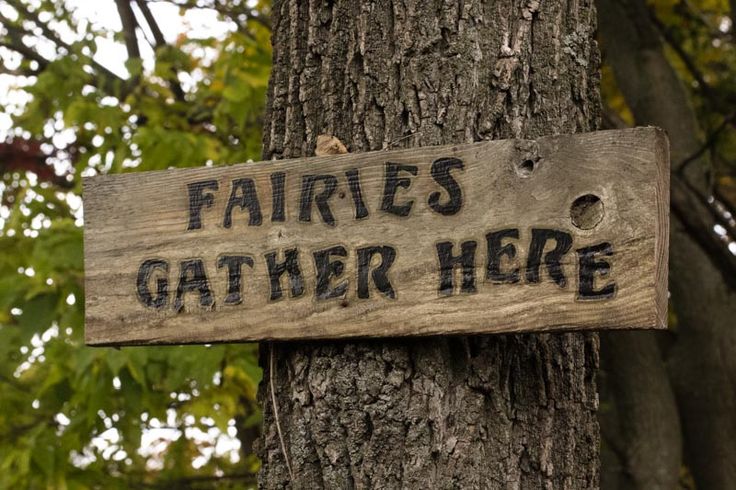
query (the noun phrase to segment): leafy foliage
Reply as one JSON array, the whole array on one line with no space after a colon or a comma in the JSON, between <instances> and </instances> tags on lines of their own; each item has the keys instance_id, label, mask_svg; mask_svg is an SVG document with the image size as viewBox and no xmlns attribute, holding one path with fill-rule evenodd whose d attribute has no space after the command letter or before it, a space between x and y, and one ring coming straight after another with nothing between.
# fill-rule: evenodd
<instances>
[{"instance_id":1,"label":"leafy foliage","mask_svg":"<svg viewBox=\"0 0 736 490\"><path fill-rule=\"evenodd\" d=\"M189 2L173 10L176 16L214 6L226 28L207 39L181 35L173 42L150 41L154 53L149 61L129 55L125 64L129 77L118 76L97 57L100 39L124 40L124 33L110 32L83 18L64 2L15 0L0 10L0 52L6 72L14 74L13 98L27 103L6 102L5 113L11 115L13 127L0 149L0 354L0 488L110 488L136 486L208 486L222 477L236 487L251 485L258 463L248 447L242 447L239 460L215 446L250 442L261 423L254 396L260 376L255 345L188 346L159 348L87 348L83 341L83 279L81 177L98 173L125 172L243 161L259 156L262 113L271 60L268 23L268 4L231 2L226 11L220 2ZM157 13L155 3L137 2L139 44L159 26L143 26L143 7ZM159 433L165 440L150 440Z\"/></svg>"}]
</instances>

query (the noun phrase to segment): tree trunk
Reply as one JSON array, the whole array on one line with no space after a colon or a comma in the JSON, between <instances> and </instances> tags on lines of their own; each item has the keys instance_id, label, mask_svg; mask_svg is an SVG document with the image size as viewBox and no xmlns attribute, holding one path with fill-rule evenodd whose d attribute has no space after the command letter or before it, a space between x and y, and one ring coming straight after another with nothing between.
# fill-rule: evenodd
<instances>
[{"instance_id":1,"label":"tree trunk","mask_svg":"<svg viewBox=\"0 0 736 490\"><path fill-rule=\"evenodd\" d=\"M626 332L613 331L601 333L601 373L599 379L602 406L599 415L603 440L601 490L672 490L678 487L682 457L682 438L675 398L670 384L657 340L658 332L646 331Z\"/></svg>"},{"instance_id":2,"label":"tree trunk","mask_svg":"<svg viewBox=\"0 0 736 490\"><path fill-rule=\"evenodd\" d=\"M736 293L725 281L720 267L702 246L702 237L685 225L692 217L710 224L704 227L708 234L715 224L706 206L694 199L696 206L675 206L683 193L709 195L707 176L710 166L707 151L680 173L681 163L701 149L700 130L686 91L664 55L663 47L644 0L599 0L601 27L607 57L613 68L619 86L638 123L656 125L666 129L670 136L673 179L670 252L670 291L677 320L672 344L668 350L666 360L670 380L676 397L684 435L687 462L694 474L698 488L712 490L736 488L736 383L736 327ZM639 458L638 463L643 470L662 458L660 453L653 458ZM690 182L691 189L679 184L684 178ZM667 422L667 418L658 416L657 423Z\"/></svg>"},{"instance_id":3,"label":"tree trunk","mask_svg":"<svg viewBox=\"0 0 736 490\"><path fill-rule=\"evenodd\" d=\"M265 372L259 395L264 407L264 433L257 446L263 465L259 479L261 488L598 488L599 443L595 373L598 363L597 336L589 333L548 334L263 344L261 360ZM319 134L334 134L353 152L515 137L520 138L595 130L599 119L598 52L594 38L596 18L592 1L446 1L408 0L403 2L334 0L330 2L275 0L272 13L274 57L264 137L264 158L282 158L312 155Z\"/></svg>"}]
</instances>

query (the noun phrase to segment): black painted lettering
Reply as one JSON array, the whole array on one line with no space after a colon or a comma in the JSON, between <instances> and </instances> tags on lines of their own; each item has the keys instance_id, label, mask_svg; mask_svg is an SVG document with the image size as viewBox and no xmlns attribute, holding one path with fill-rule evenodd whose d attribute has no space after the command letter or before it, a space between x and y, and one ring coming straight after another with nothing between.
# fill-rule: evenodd
<instances>
[{"instance_id":1,"label":"black painted lettering","mask_svg":"<svg viewBox=\"0 0 736 490\"><path fill-rule=\"evenodd\" d=\"M137 276L137 291L139 299L146 307L161 309L167 305L169 292L168 281L169 263L159 259L150 259L144 261L140 267ZM164 273L156 278L156 296L154 297L151 293L149 286L150 279L156 269L159 269Z\"/></svg>"},{"instance_id":2,"label":"black painted lettering","mask_svg":"<svg viewBox=\"0 0 736 490\"><path fill-rule=\"evenodd\" d=\"M228 279L227 294L224 301L225 305L236 305L242 303L242 288L241 283L242 269L242 265L245 264L252 268L254 264L252 257L240 255L221 255L217 261L217 269L227 267Z\"/></svg>"},{"instance_id":3,"label":"black painted lettering","mask_svg":"<svg viewBox=\"0 0 736 490\"><path fill-rule=\"evenodd\" d=\"M175 300L173 306L174 312L180 312L184 305L184 295L188 292L197 291L199 294L199 301L200 307L210 307L215 303L212 294L206 274L204 264L201 259L184 260L180 264L180 269L179 280Z\"/></svg>"},{"instance_id":4,"label":"black painted lettering","mask_svg":"<svg viewBox=\"0 0 736 490\"><path fill-rule=\"evenodd\" d=\"M262 224L262 215L254 181L250 178L233 179L231 193L224 213L223 228L230 228L232 225L232 211L237 206L242 210L247 208L249 213L249 226L257 226Z\"/></svg>"},{"instance_id":5,"label":"black painted lettering","mask_svg":"<svg viewBox=\"0 0 736 490\"><path fill-rule=\"evenodd\" d=\"M605 242L600 244L579 249L577 251L579 263L579 272L578 299L583 300L593 300L608 299L614 296L617 287L615 282L610 282L601 289L597 290L594 287L596 275L606 277L610 272L610 265L608 261L604 260L597 260L595 256L613 256L612 244Z\"/></svg>"},{"instance_id":6,"label":"black painted lettering","mask_svg":"<svg viewBox=\"0 0 736 490\"><path fill-rule=\"evenodd\" d=\"M546 243L550 240L555 240L555 245L554 249L544 254L544 263L547 269L549 275L556 284L561 287L566 287L567 280L562 269L561 262L562 257L570 250L572 243L572 238L570 234L564 231L549 229L532 229L532 236L525 274L527 282L532 283L536 283L540 282L540 269L542 257Z\"/></svg>"},{"instance_id":7,"label":"black painted lettering","mask_svg":"<svg viewBox=\"0 0 736 490\"><path fill-rule=\"evenodd\" d=\"M289 249L284 252L285 260L279 263L277 261L277 252L270 252L265 255L270 281L271 291L270 300L275 300L280 299L283 295L280 278L284 273L288 273L290 290L292 298L301 296L304 291L304 280L299 266L298 257L298 251L295 247L294 249Z\"/></svg>"},{"instance_id":8,"label":"black painted lettering","mask_svg":"<svg viewBox=\"0 0 736 490\"><path fill-rule=\"evenodd\" d=\"M344 272L345 266L344 261L340 260L331 261L330 256L347 257L347 250L342 246L338 245L330 248L313 252L316 271L316 288L315 292L317 299L322 300L340 297L344 295L347 290L348 282L346 279L333 287L330 284L332 277L339 278Z\"/></svg>"},{"instance_id":9,"label":"black painted lettering","mask_svg":"<svg viewBox=\"0 0 736 490\"><path fill-rule=\"evenodd\" d=\"M300 207L299 220L303 222L310 222L312 211L312 200L315 202L324 222L331 226L336 226L335 220L328 203L329 198L332 196L337 188L337 178L332 175L304 175L302 181L302 185L300 199ZM320 193L315 195L314 188L317 181L322 181L324 184L324 190Z\"/></svg>"},{"instance_id":10,"label":"black painted lettering","mask_svg":"<svg viewBox=\"0 0 736 490\"><path fill-rule=\"evenodd\" d=\"M462 190L458 183L449 171L456 169L464 170L464 165L461 159L455 158L440 158L433 162L431 168L431 176L437 183L445 189L450 199L445 203L440 204L441 192L437 191L430 194L428 201L430 208L441 215L448 216L456 214L461 208L463 203Z\"/></svg>"},{"instance_id":11,"label":"black painted lettering","mask_svg":"<svg viewBox=\"0 0 736 490\"><path fill-rule=\"evenodd\" d=\"M519 229L504 229L486 234L488 258L486 274L486 279L498 283L507 283L511 284L520 282L520 269L518 266L507 272L501 272L501 263L504 256L508 257L509 262L513 261L517 254L516 247L511 243L503 244L503 239L508 238L519 239Z\"/></svg>"},{"instance_id":12,"label":"black painted lettering","mask_svg":"<svg viewBox=\"0 0 736 490\"><path fill-rule=\"evenodd\" d=\"M437 242L436 247L438 255L440 272L440 278L439 293L443 295L452 295L454 292L454 270L456 266L461 266L462 270L462 283L460 291L463 293L472 293L476 292L475 279L475 253L477 246L477 242L473 241L466 241L461 243L461 254L458 256L453 256L453 242Z\"/></svg>"},{"instance_id":13,"label":"black painted lettering","mask_svg":"<svg viewBox=\"0 0 736 490\"><path fill-rule=\"evenodd\" d=\"M270 175L272 194L272 209L271 222L285 222L285 172L275 172Z\"/></svg>"},{"instance_id":14,"label":"black painted lettering","mask_svg":"<svg viewBox=\"0 0 736 490\"><path fill-rule=\"evenodd\" d=\"M360 219L368 217L369 212L364 203L360 182L360 175L358 169L351 169L345 172L348 181L348 185L351 193L355 210L355 219Z\"/></svg>"},{"instance_id":15,"label":"black painted lettering","mask_svg":"<svg viewBox=\"0 0 736 490\"><path fill-rule=\"evenodd\" d=\"M357 294L358 298L365 299L369 298L369 274L372 257L377 254L381 256L381 263L373 269L371 276L376 287L383 295L391 299L396 299L396 294L387 275L388 270L393 263L396 257L396 252L395 248L388 246L373 246L357 249L358 277Z\"/></svg>"},{"instance_id":16,"label":"black painted lettering","mask_svg":"<svg viewBox=\"0 0 736 490\"><path fill-rule=\"evenodd\" d=\"M398 205L394 202L398 188L403 188L408 189L411 185L411 179L408 177L399 177L399 172L405 172L410 174L416 176L418 172L418 167L414 165L407 165L390 162L386 162L385 167L385 181L382 201L381 210L399 216L408 216L414 203L413 199Z\"/></svg>"},{"instance_id":17,"label":"black painted lettering","mask_svg":"<svg viewBox=\"0 0 736 490\"><path fill-rule=\"evenodd\" d=\"M214 191L218 190L218 182L215 180L206 180L188 184L189 210L189 220L187 230L202 229L201 211L203 207L211 208L214 202L214 195L210 192L204 192L209 189Z\"/></svg>"}]
</instances>

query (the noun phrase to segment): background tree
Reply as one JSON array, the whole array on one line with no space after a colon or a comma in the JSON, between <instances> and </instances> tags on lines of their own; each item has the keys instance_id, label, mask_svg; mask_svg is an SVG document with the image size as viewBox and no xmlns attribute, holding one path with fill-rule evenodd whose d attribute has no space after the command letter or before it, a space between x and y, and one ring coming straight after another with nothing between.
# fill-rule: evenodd
<instances>
[{"instance_id":1,"label":"background tree","mask_svg":"<svg viewBox=\"0 0 736 490\"><path fill-rule=\"evenodd\" d=\"M89 349L82 345L83 281L80 176L241 161L258 156L271 54L269 38L273 21L276 63L266 124L266 157L311 155L317 134L334 132L354 151L595 129L596 57L591 38L595 25L590 2L564 8L553 2L454 2L333 2L330 8L315 2L280 2L272 15L269 2L233 0L101 0L97 2L8 0L0 3L0 127L10 127L0 144L0 487L104 487L252 485L258 462L249 450L261 427L254 391L260 377L255 346ZM736 448L728 436L736 432L735 252L736 60L733 0L598 0L600 36L603 49L604 127L654 123L668 130L672 143L672 197L671 330L665 333L621 332L601 335L602 488L735 488ZM260 391L266 406L266 434L259 451L267 464L261 480L268 486L286 485L292 472L308 483L371 485L414 484L500 486L501 482L483 482L480 467L489 465L521 486L585 487L595 484L595 343L579 336L561 335L330 344L264 347L261 361L269 373ZM223 27L207 36L167 30L170 19L217 16ZM288 467L273 419L270 380L284 428ZM543 439L574 424L579 426L545 453ZM80 13L91 4L104 8L107 24ZM241 442L239 461L215 447L233 445L232 436ZM326 376L352 369L361 376ZM152 434L170 434L166 441L150 441Z\"/></svg>"},{"instance_id":2,"label":"background tree","mask_svg":"<svg viewBox=\"0 0 736 490\"><path fill-rule=\"evenodd\" d=\"M600 0L601 33L607 58L622 96L611 97L624 110L610 120L664 127L671 139L672 176L672 212L670 258L670 287L673 319L670 332L664 334L634 333L619 336L611 334L603 337L603 365L609 381L612 410L603 411L603 428L612 453L611 478L603 478L608 488L674 488L683 460L700 488L721 489L736 488L736 446L729 434L736 434L736 328L736 319L734 218L728 194L733 192L734 146L736 103L734 29L725 2L659 2L652 8L642 0Z\"/></svg>"}]
</instances>

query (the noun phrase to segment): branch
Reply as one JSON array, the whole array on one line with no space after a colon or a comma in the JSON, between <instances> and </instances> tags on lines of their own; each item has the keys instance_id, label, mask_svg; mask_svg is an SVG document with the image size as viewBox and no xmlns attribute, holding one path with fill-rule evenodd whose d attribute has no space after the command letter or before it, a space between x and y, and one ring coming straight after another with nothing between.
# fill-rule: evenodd
<instances>
[{"instance_id":1,"label":"branch","mask_svg":"<svg viewBox=\"0 0 736 490\"><path fill-rule=\"evenodd\" d=\"M70 54L76 51L74 47L62 39L59 34L52 30L48 24L41 21L36 12L30 10L18 0L6 0L9 4L29 18L33 23L41 29L43 34L47 39L64 48ZM124 81L110 70L96 62L92 57L83 55L87 60L87 62L93 66L105 76L112 80L116 79L122 81Z\"/></svg>"},{"instance_id":2,"label":"branch","mask_svg":"<svg viewBox=\"0 0 736 490\"><path fill-rule=\"evenodd\" d=\"M723 33L711 23L707 16L688 0L681 0L675 9L677 13L684 17L686 22L692 21L700 25L708 31L708 34L715 38L724 37Z\"/></svg>"},{"instance_id":3,"label":"branch","mask_svg":"<svg viewBox=\"0 0 736 490\"><path fill-rule=\"evenodd\" d=\"M248 8L236 10L232 8L226 8L225 3L221 3L216 1L212 1L207 4L201 4L196 0L140 0L149 3L162 3L160 2L170 3L177 6L190 9L211 9L226 17L237 25L239 31L248 36L252 37L252 33L248 32L246 25L238 19L239 14L246 14L246 24L248 20L253 20L270 31L271 29L271 21L270 17L259 12L259 15L251 15L252 9ZM240 5L247 5L243 1Z\"/></svg>"},{"instance_id":4,"label":"branch","mask_svg":"<svg viewBox=\"0 0 736 490\"><path fill-rule=\"evenodd\" d=\"M695 194L684 180L678 174L673 174L671 180L671 208L673 212L683 224L691 238L696 241L719 272L723 280L731 289L736 290L736 258L721 241L716 238L713 227L718 223L715 219L708 219L704 216L712 216L715 210Z\"/></svg>"},{"instance_id":5,"label":"branch","mask_svg":"<svg viewBox=\"0 0 736 490\"><path fill-rule=\"evenodd\" d=\"M722 224L727 231L727 236L732 240L736 240L736 219L734 218L736 215L736 209L734 209L733 204L723 192L719 186L715 186L713 200L711 205L716 211L721 219Z\"/></svg>"},{"instance_id":6,"label":"branch","mask_svg":"<svg viewBox=\"0 0 736 490\"><path fill-rule=\"evenodd\" d=\"M121 20L125 44L129 58L134 59L141 59L136 33L137 25L136 19L129 0L115 0L119 16Z\"/></svg>"},{"instance_id":7,"label":"branch","mask_svg":"<svg viewBox=\"0 0 736 490\"><path fill-rule=\"evenodd\" d=\"M710 134L706 142L695 152L683 160L678 166L677 172L681 175L684 175L684 171L687 166L694 161L698 160L703 154L714 146L718 140L718 138L723 131L729 124L733 124L736 120L736 111L723 120L719 126Z\"/></svg>"},{"instance_id":8,"label":"branch","mask_svg":"<svg viewBox=\"0 0 736 490\"><path fill-rule=\"evenodd\" d=\"M4 40L0 40L1 45L20 54L28 59L35 61L39 64L42 69L48 66L51 61L41 56L32 49L24 44L22 39L24 35L32 35L18 27L8 18L0 12L0 25L4 26L7 32L7 35Z\"/></svg>"},{"instance_id":9,"label":"branch","mask_svg":"<svg viewBox=\"0 0 736 490\"><path fill-rule=\"evenodd\" d=\"M14 69L10 69L5 66L0 65L0 74L10 75L14 77L28 77L37 76L41 73L42 69L35 69L19 67ZM0 44L7 48L1 41Z\"/></svg>"},{"instance_id":10,"label":"branch","mask_svg":"<svg viewBox=\"0 0 736 490\"><path fill-rule=\"evenodd\" d=\"M72 46L62 40L60 36L49 27L47 23L42 22L35 11L31 11L28 7L17 0L6 0L6 2L12 6L16 10L32 21L36 26L40 28L44 36L49 40L65 48L70 55L73 51Z\"/></svg>"},{"instance_id":11,"label":"branch","mask_svg":"<svg viewBox=\"0 0 736 490\"><path fill-rule=\"evenodd\" d=\"M724 98L726 103L725 108L736 101L733 97L729 97L727 93L725 97L721 97L706 80L702 72L694 61L674 36L671 29L666 26L656 15L653 9L649 9L650 19L666 42L673 50L681 60L690 74L697 83L700 91L704 97L710 109L719 114L724 114ZM735 4L736 0L732 0Z\"/></svg>"},{"instance_id":12,"label":"branch","mask_svg":"<svg viewBox=\"0 0 736 490\"><path fill-rule=\"evenodd\" d=\"M146 2L142 0L135 0L142 14L154 37L155 44L154 48L157 50L167 45L165 38L155 18ZM178 80L178 74L176 69L172 66L171 75L168 80L171 89L176 99L180 101L184 101L184 92Z\"/></svg>"},{"instance_id":13,"label":"branch","mask_svg":"<svg viewBox=\"0 0 736 490\"><path fill-rule=\"evenodd\" d=\"M711 103L716 95L695 63L677 41L668 27L664 25L653 10L649 9L650 16L652 21L664 39L681 59L686 67L688 71L698 84L701 90Z\"/></svg>"},{"instance_id":14,"label":"branch","mask_svg":"<svg viewBox=\"0 0 736 490\"><path fill-rule=\"evenodd\" d=\"M38 62L41 71L46 68L52 61L41 56L37 52L25 45L22 41L23 35L34 36L34 34L16 26L6 17L0 14L0 20L8 32L8 37L11 41L0 41L0 45L17 52L26 58ZM24 15L29 17L42 31L45 37L50 41L63 48L69 53L75 52L73 46L65 42L45 24L40 21L36 14L26 9L21 3L14 0L8 0L11 5ZM108 69L98 63L91 57L78 53L91 65L100 72L103 77L102 81L108 93L114 96L114 81L125 82L124 80Z\"/></svg>"},{"instance_id":15,"label":"branch","mask_svg":"<svg viewBox=\"0 0 736 490\"><path fill-rule=\"evenodd\" d=\"M11 38L10 40L0 40L0 46L4 47L17 53L28 59L29 59L38 63L41 70L45 69L49 65L51 61L39 55L34 51L21 43L16 42L16 39Z\"/></svg>"},{"instance_id":16,"label":"branch","mask_svg":"<svg viewBox=\"0 0 736 490\"><path fill-rule=\"evenodd\" d=\"M160 28L148 6L146 1L140 0L135 0L135 1L141 12L154 37L155 44L155 48L159 48L167 44L164 36Z\"/></svg>"}]
</instances>

